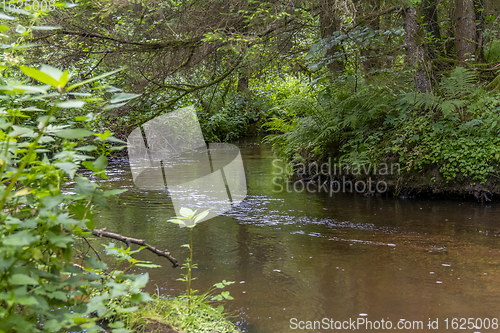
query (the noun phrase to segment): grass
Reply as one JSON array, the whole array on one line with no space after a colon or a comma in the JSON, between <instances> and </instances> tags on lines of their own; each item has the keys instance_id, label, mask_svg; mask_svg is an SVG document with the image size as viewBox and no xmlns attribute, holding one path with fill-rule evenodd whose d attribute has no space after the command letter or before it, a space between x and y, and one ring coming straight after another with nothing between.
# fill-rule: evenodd
<instances>
[{"instance_id":1,"label":"grass","mask_svg":"<svg viewBox=\"0 0 500 333\"><path fill-rule=\"evenodd\" d=\"M173 333L181 331L187 333L201 333L205 332L209 333L229 333L238 332L236 326L228 319L229 315L224 309L223 305L213 306L212 296L208 293L203 294L192 294L190 304L188 304L188 297L184 295L174 298L169 298L157 295L152 295L152 301L144 303L135 311L131 313L124 313L121 318L124 323L126 328L139 332Z\"/></svg>"}]
</instances>

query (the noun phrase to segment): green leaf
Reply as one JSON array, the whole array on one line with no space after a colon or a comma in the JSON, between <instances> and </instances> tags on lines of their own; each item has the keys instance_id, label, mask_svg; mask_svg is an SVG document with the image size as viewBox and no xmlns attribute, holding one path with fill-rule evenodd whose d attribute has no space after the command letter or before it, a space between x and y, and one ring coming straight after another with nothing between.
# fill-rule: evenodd
<instances>
[{"instance_id":1,"label":"green leaf","mask_svg":"<svg viewBox=\"0 0 500 333\"><path fill-rule=\"evenodd\" d=\"M68 93L68 95L77 96L89 97L93 95L90 93L89 93L73 92L72 93Z\"/></svg>"},{"instance_id":2,"label":"green leaf","mask_svg":"<svg viewBox=\"0 0 500 333\"><path fill-rule=\"evenodd\" d=\"M93 164L94 168L99 169L103 169L107 166L108 162L106 157L102 155L93 162Z\"/></svg>"},{"instance_id":3,"label":"green leaf","mask_svg":"<svg viewBox=\"0 0 500 333\"><path fill-rule=\"evenodd\" d=\"M66 69L63 74L61 76L59 80L60 88L65 87L69 79L69 73Z\"/></svg>"},{"instance_id":4,"label":"green leaf","mask_svg":"<svg viewBox=\"0 0 500 333\"><path fill-rule=\"evenodd\" d=\"M86 257L88 256L84 257L85 262L94 269L99 270L104 270L108 268L107 264L101 261L94 257Z\"/></svg>"},{"instance_id":5,"label":"green leaf","mask_svg":"<svg viewBox=\"0 0 500 333\"><path fill-rule=\"evenodd\" d=\"M113 135L112 134L109 130L107 130L103 133L95 133L93 134L99 138L99 140L104 140Z\"/></svg>"},{"instance_id":6,"label":"green leaf","mask_svg":"<svg viewBox=\"0 0 500 333\"><path fill-rule=\"evenodd\" d=\"M34 30L55 30L60 29L63 27L57 26L51 26L45 25L43 26L32 26L31 29Z\"/></svg>"},{"instance_id":7,"label":"green leaf","mask_svg":"<svg viewBox=\"0 0 500 333\"><path fill-rule=\"evenodd\" d=\"M48 89L50 88L50 85L44 86L35 86L15 85L7 85L5 86L0 86L0 90L10 91L16 93L41 93L46 94Z\"/></svg>"},{"instance_id":8,"label":"green leaf","mask_svg":"<svg viewBox=\"0 0 500 333\"><path fill-rule=\"evenodd\" d=\"M149 264L139 264L141 263L137 264L134 266L149 268L157 268L161 267L161 265Z\"/></svg>"},{"instance_id":9,"label":"green leaf","mask_svg":"<svg viewBox=\"0 0 500 333\"><path fill-rule=\"evenodd\" d=\"M194 215L195 213L195 212L188 208L182 207L181 206L180 212L179 210L180 215L184 217L188 217Z\"/></svg>"},{"instance_id":10,"label":"green leaf","mask_svg":"<svg viewBox=\"0 0 500 333\"><path fill-rule=\"evenodd\" d=\"M31 189L29 188L25 188L18 191L12 195L11 195L6 199L9 199L20 196L23 196L31 193Z\"/></svg>"},{"instance_id":11,"label":"green leaf","mask_svg":"<svg viewBox=\"0 0 500 333\"><path fill-rule=\"evenodd\" d=\"M121 93L122 94L117 94L112 97L110 101L110 103L119 103L133 99L138 97L142 95L139 94Z\"/></svg>"},{"instance_id":12,"label":"green leaf","mask_svg":"<svg viewBox=\"0 0 500 333\"><path fill-rule=\"evenodd\" d=\"M20 305L28 306L31 305L38 305L40 304L37 299L33 296L27 296L29 297L24 297L16 298L16 302Z\"/></svg>"},{"instance_id":13,"label":"green leaf","mask_svg":"<svg viewBox=\"0 0 500 333\"><path fill-rule=\"evenodd\" d=\"M76 325L80 325L86 323L88 319L84 317L75 317L77 318L73 318L73 320Z\"/></svg>"},{"instance_id":14,"label":"green leaf","mask_svg":"<svg viewBox=\"0 0 500 333\"><path fill-rule=\"evenodd\" d=\"M20 67L21 71L27 75L40 82L51 85L51 86L56 87L59 85L59 82L47 74L36 69L29 67L21 65Z\"/></svg>"},{"instance_id":15,"label":"green leaf","mask_svg":"<svg viewBox=\"0 0 500 333\"><path fill-rule=\"evenodd\" d=\"M85 84L90 83L103 78L114 74L123 70L125 68L123 67L116 70L102 74L92 78L82 81L72 85L67 88L67 91L70 91L76 88Z\"/></svg>"},{"instance_id":16,"label":"green leaf","mask_svg":"<svg viewBox=\"0 0 500 333\"><path fill-rule=\"evenodd\" d=\"M0 32L3 32L9 30L9 27L5 25L0 25Z\"/></svg>"},{"instance_id":17,"label":"green leaf","mask_svg":"<svg viewBox=\"0 0 500 333\"><path fill-rule=\"evenodd\" d=\"M138 293L140 294L136 294L131 297L131 301L134 303L147 302L154 300L146 293ZM142 267L148 267L141 264L136 265ZM152 265L157 267L160 265Z\"/></svg>"},{"instance_id":18,"label":"green leaf","mask_svg":"<svg viewBox=\"0 0 500 333\"><path fill-rule=\"evenodd\" d=\"M26 274L14 274L8 279L9 281L9 283L16 285L37 285L40 283L35 279Z\"/></svg>"},{"instance_id":19,"label":"green leaf","mask_svg":"<svg viewBox=\"0 0 500 333\"><path fill-rule=\"evenodd\" d=\"M88 207L82 203L78 203L71 206L70 207L70 211L78 218L82 220L84 219L84 218L88 220L86 223L86 227L90 229L94 229L95 228L93 216L90 208L89 210Z\"/></svg>"},{"instance_id":20,"label":"green leaf","mask_svg":"<svg viewBox=\"0 0 500 333\"><path fill-rule=\"evenodd\" d=\"M74 240L73 237L64 234L60 234L58 235L53 233L49 231L47 234L47 237L50 242L56 246L62 248L67 248L68 244L72 244Z\"/></svg>"},{"instance_id":21,"label":"green leaf","mask_svg":"<svg viewBox=\"0 0 500 333\"><path fill-rule=\"evenodd\" d=\"M108 190L104 191L104 197L117 195L123 193L127 191L127 189L115 189L113 190Z\"/></svg>"},{"instance_id":22,"label":"green leaf","mask_svg":"<svg viewBox=\"0 0 500 333\"><path fill-rule=\"evenodd\" d=\"M95 167L93 162L89 161L84 161L86 162L82 162L82 166L94 172L95 174L96 175L105 179L109 179L108 178L105 173L105 170L100 168L97 168Z\"/></svg>"},{"instance_id":23,"label":"green leaf","mask_svg":"<svg viewBox=\"0 0 500 333\"><path fill-rule=\"evenodd\" d=\"M66 129L54 133L56 136L67 139L75 139L90 136L93 134L91 131L84 129Z\"/></svg>"},{"instance_id":24,"label":"green leaf","mask_svg":"<svg viewBox=\"0 0 500 333\"><path fill-rule=\"evenodd\" d=\"M72 180L78 168L78 166L77 165L71 162L61 162L59 163L55 163L55 166L61 169L67 173L70 177Z\"/></svg>"},{"instance_id":25,"label":"green leaf","mask_svg":"<svg viewBox=\"0 0 500 333\"><path fill-rule=\"evenodd\" d=\"M104 107L103 110L107 110L111 109L118 108L127 104L128 103L120 103L118 104L111 104Z\"/></svg>"},{"instance_id":26,"label":"green leaf","mask_svg":"<svg viewBox=\"0 0 500 333\"><path fill-rule=\"evenodd\" d=\"M36 236L33 236L30 230L23 230L7 236L2 241L4 246L16 246L21 247L30 245L30 244L35 241L40 237Z\"/></svg>"},{"instance_id":27,"label":"green leaf","mask_svg":"<svg viewBox=\"0 0 500 333\"><path fill-rule=\"evenodd\" d=\"M234 299L233 297L228 294L230 294L229 291L223 291L222 293L221 291L221 296L225 297L224 298L228 300L232 300Z\"/></svg>"},{"instance_id":28,"label":"green leaf","mask_svg":"<svg viewBox=\"0 0 500 333\"><path fill-rule=\"evenodd\" d=\"M194 220L195 223L197 223L207 216L209 214L209 210L207 210L205 211L200 213L196 215L195 219Z\"/></svg>"},{"instance_id":29,"label":"green leaf","mask_svg":"<svg viewBox=\"0 0 500 333\"><path fill-rule=\"evenodd\" d=\"M82 108L85 103L85 101L77 100L69 100L67 101L61 102L56 104L57 107L64 108Z\"/></svg>"},{"instance_id":30,"label":"green leaf","mask_svg":"<svg viewBox=\"0 0 500 333\"><path fill-rule=\"evenodd\" d=\"M106 92L114 93L115 92L121 92L121 89L115 87L111 85L107 85L105 89Z\"/></svg>"},{"instance_id":31,"label":"green leaf","mask_svg":"<svg viewBox=\"0 0 500 333\"><path fill-rule=\"evenodd\" d=\"M98 148L94 145L88 145L80 147L79 147L74 150L80 151L84 151L88 152L96 150Z\"/></svg>"},{"instance_id":32,"label":"green leaf","mask_svg":"<svg viewBox=\"0 0 500 333\"><path fill-rule=\"evenodd\" d=\"M112 328L120 328L124 327L124 323L120 321L116 322L110 323L107 325Z\"/></svg>"},{"instance_id":33,"label":"green leaf","mask_svg":"<svg viewBox=\"0 0 500 333\"><path fill-rule=\"evenodd\" d=\"M184 221L177 219L171 219L167 221L175 224L186 226L185 225Z\"/></svg>"},{"instance_id":34,"label":"green leaf","mask_svg":"<svg viewBox=\"0 0 500 333\"><path fill-rule=\"evenodd\" d=\"M61 70L52 66L44 64L42 64L40 68L40 71L48 75L54 79L54 80L59 81L63 73Z\"/></svg>"},{"instance_id":35,"label":"green leaf","mask_svg":"<svg viewBox=\"0 0 500 333\"><path fill-rule=\"evenodd\" d=\"M64 196L62 195L56 195L54 196L47 196L42 198L41 201L44 206L48 209L51 209L59 205L63 200Z\"/></svg>"}]
</instances>

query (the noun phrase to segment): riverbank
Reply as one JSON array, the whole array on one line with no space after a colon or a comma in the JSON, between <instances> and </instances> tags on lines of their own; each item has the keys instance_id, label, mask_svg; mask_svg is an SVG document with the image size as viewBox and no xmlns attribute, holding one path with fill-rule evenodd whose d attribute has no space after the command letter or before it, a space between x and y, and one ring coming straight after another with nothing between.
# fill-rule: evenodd
<instances>
[{"instance_id":1,"label":"riverbank","mask_svg":"<svg viewBox=\"0 0 500 333\"><path fill-rule=\"evenodd\" d=\"M224 307L221 305L214 307L207 294L198 295L194 295L191 300L191 304L189 306L186 297L181 296L173 298L165 297L153 294L150 301L141 303L135 311L120 314L118 318L114 318L124 323L124 328L140 333L201 333L205 332L236 333L238 328L229 320L230 316L224 311ZM104 320L99 324L108 332L112 332L112 325L110 321Z\"/></svg>"},{"instance_id":2,"label":"riverbank","mask_svg":"<svg viewBox=\"0 0 500 333\"><path fill-rule=\"evenodd\" d=\"M492 177L482 184L468 179L461 179L447 180L442 176L437 167L424 169L420 172L402 170L400 163L361 164L333 163L330 158L328 162L292 163L285 165L273 162L275 178L273 182L281 190L292 192L324 192L332 195L340 193L354 193L368 197L374 196L395 197L403 199L429 198L434 199L469 199L484 202L492 201L494 195L500 194L500 188ZM280 182L287 180L287 184Z\"/></svg>"}]
</instances>

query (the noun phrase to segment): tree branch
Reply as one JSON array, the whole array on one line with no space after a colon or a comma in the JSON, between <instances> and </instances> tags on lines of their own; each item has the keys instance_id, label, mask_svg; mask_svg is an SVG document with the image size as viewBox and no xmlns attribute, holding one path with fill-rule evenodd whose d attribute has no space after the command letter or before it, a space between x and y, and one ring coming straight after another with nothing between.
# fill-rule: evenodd
<instances>
[{"instance_id":1,"label":"tree branch","mask_svg":"<svg viewBox=\"0 0 500 333\"><path fill-rule=\"evenodd\" d=\"M131 244L136 244L141 246L145 246L147 250L154 253L159 256L167 258L173 265L174 268L179 266L177 260L170 255L170 252L162 251L146 243L145 240L128 237L118 234L105 231L106 228L99 229L95 229L81 228L85 232L90 232L94 235L98 237L104 237L114 239L126 243L128 247Z\"/></svg>"},{"instance_id":2,"label":"tree branch","mask_svg":"<svg viewBox=\"0 0 500 333\"><path fill-rule=\"evenodd\" d=\"M196 45L201 41L202 37L197 37L191 38L184 40L171 40L158 43L144 42L135 42L120 40L113 38L96 34L84 32L63 31L59 31L55 34L71 35L78 36L86 38L95 38L103 40L107 40L115 42L120 44L131 45L139 46L144 47L149 50L153 50L166 48L183 47L192 46Z\"/></svg>"}]
</instances>

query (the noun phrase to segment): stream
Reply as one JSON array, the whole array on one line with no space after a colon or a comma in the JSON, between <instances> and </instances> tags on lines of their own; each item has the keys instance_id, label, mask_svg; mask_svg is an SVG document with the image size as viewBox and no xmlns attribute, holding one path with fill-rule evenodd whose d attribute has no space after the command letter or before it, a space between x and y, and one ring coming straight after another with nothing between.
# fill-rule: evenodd
<instances>
[{"instance_id":1,"label":"stream","mask_svg":"<svg viewBox=\"0 0 500 333\"><path fill-rule=\"evenodd\" d=\"M300 331L317 321L324 325L304 331L315 332L348 331L351 327L326 327L325 323L356 321L391 322L393 331L399 322L407 322L406 331L452 331L453 320L461 326L460 318L474 318L475 328L470 327L466 332L482 332L493 331L495 319L500 317L500 205L496 203L483 204L466 200L460 201L407 200L349 194L312 193L280 190L275 181L274 157L269 145L261 144L255 137L232 142L240 148L245 170L248 195L241 204L222 215L201 223L194 230L194 261L199 266L194 272L193 288L203 291L223 279L236 282L227 288L234 299L226 303L226 307L234 313L242 331L250 333L276 333ZM166 191L146 191L135 187L127 159L111 161L107 169L109 179L101 182L103 189L129 189L116 201L110 200L110 209L101 209L95 217L97 227L128 236L146 239L148 243L161 249L168 249L181 264L189 253L182 245L189 241L189 231L166 221L176 214ZM167 260L143 250L137 257L163 266L155 269L143 269L150 274L149 291L176 297L185 290L185 284L176 280L182 272L180 267L174 269ZM374 331L363 323L357 330L363 332ZM423 322L423 328L409 327Z\"/></svg>"}]
</instances>

